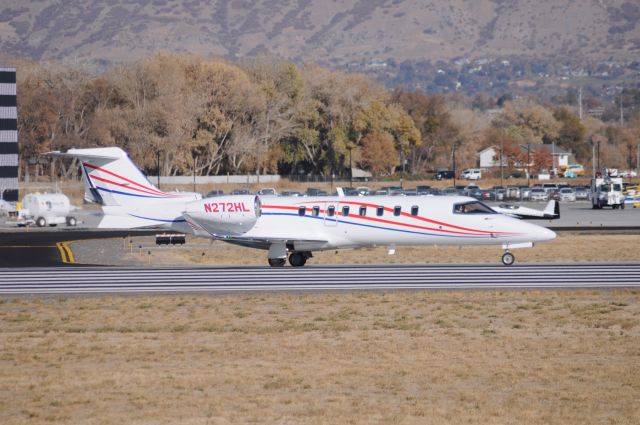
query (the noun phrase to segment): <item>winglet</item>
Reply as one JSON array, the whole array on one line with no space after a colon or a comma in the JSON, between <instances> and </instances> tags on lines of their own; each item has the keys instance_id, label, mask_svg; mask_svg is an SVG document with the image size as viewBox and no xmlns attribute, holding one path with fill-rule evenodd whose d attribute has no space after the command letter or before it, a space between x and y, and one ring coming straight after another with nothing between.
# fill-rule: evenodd
<instances>
[{"instance_id":1,"label":"winglet","mask_svg":"<svg viewBox=\"0 0 640 425\"><path fill-rule=\"evenodd\" d=\"M336 188L338 196L338 197L343 198L341 197L345 197L344 191L342 187L338 187Z\"/></svg>"}]
</instances>

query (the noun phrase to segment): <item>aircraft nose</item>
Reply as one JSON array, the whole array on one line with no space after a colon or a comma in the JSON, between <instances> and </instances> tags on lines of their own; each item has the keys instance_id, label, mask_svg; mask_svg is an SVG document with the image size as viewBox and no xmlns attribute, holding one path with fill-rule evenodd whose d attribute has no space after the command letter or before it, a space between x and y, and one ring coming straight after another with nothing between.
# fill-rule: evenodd
<instances>
[{"instance_id":1,"label":"aircraft nose","mask_svg":"<svg viewBox=\"0 0 640 425\"><path fill-rule=\"evenodd\" d=\"M547 228L543 228L544 230L543 234L542 235L543 240L551 240L555 239L557 235L556 234L555 232Z\"/></svg>"},{"instance_id":2,"label":"aircraft nose","mask_svg":"<svg viewBox=\"0 0 640 425\"><path fill-rule=\"evenodd\" d=\"M532 224L533 228L528 232L534 236L534 241L542 241L553 240L557 236L555 232L547 228L537 225Z\"/></svg>"}]
</instances>

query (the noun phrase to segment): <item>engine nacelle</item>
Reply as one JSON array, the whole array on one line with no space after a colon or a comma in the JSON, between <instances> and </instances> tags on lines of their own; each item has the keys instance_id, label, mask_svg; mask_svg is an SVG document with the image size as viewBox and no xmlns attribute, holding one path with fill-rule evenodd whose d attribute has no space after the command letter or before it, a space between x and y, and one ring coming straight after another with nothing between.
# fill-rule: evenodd
<instances>
[{"instance_id":1,"label":"engine nacelle","mask_svg":"<svg viewBox=\"0 0 640 425\"><path fill-rule=\"evenodd\" d=\"M207 198L187 204L187 208L184 215L191 226L197 234L200 227L209 234L217 236L236 236L245 233L254 226L261 213L261 205L260 200L257 196L251 195L235 195L230 196L222 196Z\"/></svg>"}]
</instances>

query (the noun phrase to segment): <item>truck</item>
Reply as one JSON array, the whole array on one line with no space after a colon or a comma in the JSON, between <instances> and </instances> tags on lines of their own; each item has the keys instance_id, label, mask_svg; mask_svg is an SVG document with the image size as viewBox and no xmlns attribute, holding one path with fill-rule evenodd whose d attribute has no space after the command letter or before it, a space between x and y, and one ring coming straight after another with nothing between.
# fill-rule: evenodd
<instances>
[{"instance_id":1,"label":"truck","mask_svg":"<svg viewBox=\"0 0 640 425\"><path fill-rule=\"evenodd\" d=\"M605 177L596 177L591 180L591 193L592 209L600 209L606 206L610 206L613 209L624 209L625 204L624 199L622 178L618 177L610 177L605 174Z\"/></svg>"},{"instance_id":2,"label":"truck","mask_svg":"<svg viewBox=\"0 0 640 425\"><path fill-rule=\"evenodd\" d=\"M35 225L39 227L52 226L65 223L69 226L76 226L77 222L76 218L69 214L74 209L71 205L68 197L61 193L32 193L24 196L21 203L22 208L18 210L17 225L21 227Z\"/></svg>"}]
</instances>

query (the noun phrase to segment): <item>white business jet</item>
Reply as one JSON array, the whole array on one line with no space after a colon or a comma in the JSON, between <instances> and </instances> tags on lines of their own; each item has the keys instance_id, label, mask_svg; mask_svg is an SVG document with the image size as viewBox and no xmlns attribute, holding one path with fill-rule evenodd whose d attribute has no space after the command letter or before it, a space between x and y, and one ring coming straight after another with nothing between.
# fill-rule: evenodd
<instances>
[{"instance_id":1,"label":"white business jet","mask_svg":"<svg viewBox=\"0 0 640 425\"><path fill-rule=\"evenodd\" d=\"M268 263L273 267L284 266L287 260L293 266L303 266L314 251L375 246L388 246L391 255L397 245L501 245L504 250L502 261L505 265L513 265L515 258L510 249L532 247L534 243L554 239L556 234L548 229L500 214L473 198L443 196L407 197L380 196L360 197L331 196L313 197L262 197L254 195L230 195L202 199L199 194L161 191L148 181L123 150L115 147L87 149L70 149L66 153L52 152L51 155L79 158L82 164L86 198L102 205L104 216L99 223L98 228L141 228L158 226L249 247L268 250Z\"/></svg>"}]
</instances>

